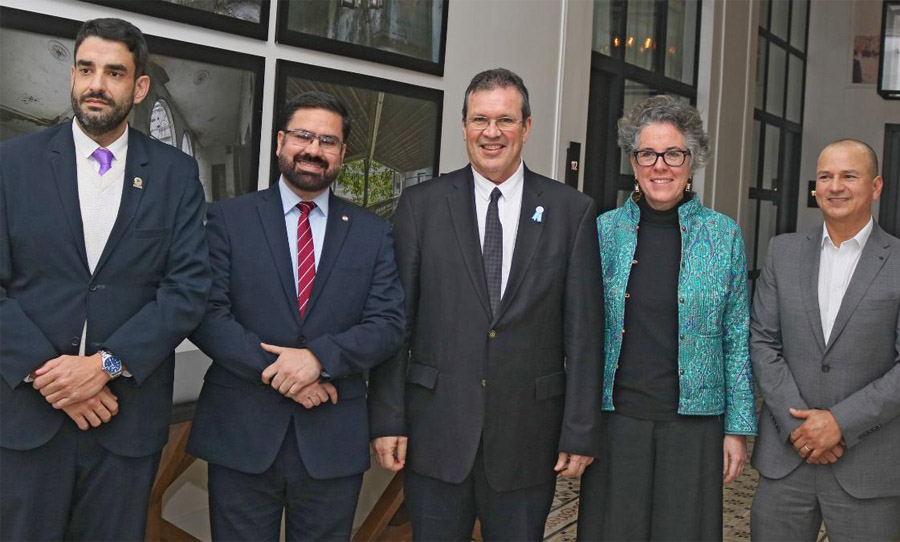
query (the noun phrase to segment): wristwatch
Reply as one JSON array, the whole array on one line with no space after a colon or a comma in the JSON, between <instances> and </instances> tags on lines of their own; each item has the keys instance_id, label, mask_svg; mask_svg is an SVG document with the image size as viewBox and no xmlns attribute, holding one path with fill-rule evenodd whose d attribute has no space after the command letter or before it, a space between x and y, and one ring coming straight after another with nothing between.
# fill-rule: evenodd
<instances>
[{"instance_id":1,"label":"wristwatch","mask_svg":"<svg viewBox=\"0 0 900 542\"><path fill-rule=\"evenodd\" d=\"M122 374L123 370L123 365L120 359L118 358L108 350L103 349L99 351L101 358L101 369L108 374L112 380L114 379Z\"/></svg>"}]
</instances>

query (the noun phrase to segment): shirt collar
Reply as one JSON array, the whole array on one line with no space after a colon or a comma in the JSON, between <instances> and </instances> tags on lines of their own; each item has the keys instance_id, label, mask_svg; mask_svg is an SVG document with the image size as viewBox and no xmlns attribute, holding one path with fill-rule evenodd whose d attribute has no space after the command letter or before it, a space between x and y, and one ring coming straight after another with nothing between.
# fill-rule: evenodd
<instances>
[{"instance_id":1,"label":"shirt collar","mask_svg":"<svg viewBox=\"0 0 900 542\"><path fill-rule=\"evenodd\" d=\"M874 219L870 217L868 223L852 238L844 242L855 241L858 245L860 250L864 249L868 239L870 236L873 229ZM825 246L826 241L834 246L833 242L830 238L826 225L823 222L823 228L822 245Z\"/></svg>"},{"instance_id":2,"label":"shirt collar","mask_svg":"<svg viewBox=\"0 0 900 542\"><path fill-rule=\"evenodd\" d=\"M90 158L99 145L84 132L76 119L72 119L72 125L73 137L77 156L84 159ZM129 128L126 123L126 127L122 135L105 148L113 154L115 160L124 159L127 153Z\"/></svg>"},{"instance_id":3,"label":"shirt collar","mask_svg":"<svg viewBox=\"0 0 900 542\"><path fill-rule=\"evenodd\" d=\"M298 195L290 189L282 176L279 180L279 190L283 206L283 213L286 215L294 209L298 203L302 201ZM317 205L313 212L319 211L327 218L328 214L330 191L330 187L311 200Z\"/></svg>"},{"instance_id":4,"label":"shirt collar","mask_svg":"<svg viewBox=\"0 0 900 542\"><path fill-rule=\"evenodd\" d=\"M521 191L524 177L524 162L521 160L519 166L515 173L502 183L496 184L481 175L473 167L472 170L474 179L475 191L476 196L486 201L490 201L490 196L494 188L499 188L504 199L508 200Z\"/></svg>"}]
</instances>

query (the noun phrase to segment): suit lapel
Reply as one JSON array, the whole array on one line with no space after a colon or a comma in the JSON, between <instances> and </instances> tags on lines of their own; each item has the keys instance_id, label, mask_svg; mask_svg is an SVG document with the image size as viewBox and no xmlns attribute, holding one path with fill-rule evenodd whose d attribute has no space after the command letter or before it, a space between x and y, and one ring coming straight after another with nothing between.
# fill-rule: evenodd
<instances>
[{"instance_id":1,"label":"suit lapel","mask_svg":"<svg viewBox=\"0 0 900 542\"><path fill-rule=\"evenodd\" d=\"M858 263L843 298L838 312L836 316L830 339L825 349L826 353L837 340L864 296L890 255L890 244L884 239L882 230L876 223L863 250Z\"/></svg>"},{"instance_id":2,"label":"suit lapel","mask_svg":"<svg viewBox=\"0 0 900 542\"><path fill-rule=\"evenodd\" d=\"M144 193L154 180L149 172L149 164L150 160L148 144L148 138L134 129L129 129L127 153L121 200L116 220L94 271L95 275L100 271L117 245L125 235L129 228ZM142 179L141 189L134 186L134 180L137 176Z\"/></svg>"},{"instance_id":3,"label":"suit lapel","mask_svg":"<svg viewBox=\"0 0 900 542\"><path fill-rule=\"evenodd\" d=\"M293 276L292 262L288 245L283 206L279 191L279 186L277 182L262 193L262 198L257 207L258 214L262 225L262 229L275 264L286 299L291 302L292 312L297 323L299 323L299 309L297 305L297 296Z\"/></svg>"},{"instance_id":4,"label":"suit lapel","mask_svg":"<svg viewBox=\"0 0 900 542\"><path fill-rule=\"evenodd\" d=\"M821 351L825 351L825 339L823 333L818 295L818 278L820 265L822 236L820 227L817 235L812 232L808 233L805 245L802 250L800 265L801 295L810 327L816 339L816 343Z\"/></svg>"},{"instance_id":5,"label":"suit lapel","mask_svg":"<svg viewBox=\"0 0 900 542\"><path fill-rule=\"evenodd\" d=\"M544 220L548 219L549 207L546 202L540 201L541 191L537 182L533 179L534 174L525 168L524 173L522 201L515 246L508 281L498 311L494 318L494 324L501 317L511 303L523 281L543 231L543 223L530 219L539 205L544 207Z\"/></svg>"},{"instance_id":6,"label":"suit lapel","mask_svg":"<svg viewBox=\"0 0 900 542\"><path fill-rule=\"evenodd\" d=\"M452 180L453 188L447 196L450 217L463 261L482 306L489 318L492 316L489 303L476 215L475 211L474 180L470 165L462 173Z\"/></svg>"},{"instance_id":7,"label":"suit lapel","mask_svg":"<svg viewBox=\"0 0 900 542\"><path fill-rule=\"evenodd\" d=\"M316 270L316 275L313 285L309 303L304 316L311 314L318 299L319 299L336 261L352 223L353 218L349 208L341 199L337 197L329 189L329 205L327 223L320 260Z\"/></svg>"},{"instance_id":8,"label":"suit lapel","mask_svg":"<svg viewBox=\"0 0 900 542\"><path fill-rule=\"evenodd\" d=\"M77 168L71 122L61 127L58 133L54 138L47 152L48 161L53 174L67 221L74 239L77 251L85 270L89 273L89 267L86 254L82 217L80 211L80 203L78 191Z\"/></svg>"}]
</instances>

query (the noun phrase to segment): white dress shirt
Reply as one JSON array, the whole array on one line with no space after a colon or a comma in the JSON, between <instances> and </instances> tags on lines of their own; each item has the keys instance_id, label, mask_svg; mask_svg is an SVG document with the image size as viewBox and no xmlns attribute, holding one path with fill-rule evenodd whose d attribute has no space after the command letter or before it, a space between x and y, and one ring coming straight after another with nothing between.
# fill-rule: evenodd
<instances>
[{"instance_id":1,"label":"white dress shirt","mask_svg":"<svg viewBox=\"0 0 900 542\"><path fill-rule=\"evenodd\" d=\"M515 173L505 181L498 185L487 179L473 169L475 200L475 206L480 242L483 248L484 242L486 217L491 195L494 188L499 188L502 195L498 201L498 210L499 218L502 228L503 250L501 284L501 298L505 291L510 271L517 235L517 231L521 212L524 175L524 167L522 161Z\"/></svg>"},{"instance_id":2,"label":"white dress shirt","mask_svg":"<svg viewBox=\"0 0 900 542\"><path fill-rule=\"evenodd\" d=\"M834 245L824 224L818 281L818 297L824 338L827 344L837 315L845 293L859 261L862 252L873 228L873 221L870 217L868 224L864 227L852 238L843 242L838 248Z\"/></svg>"},{"instance_id":3,"label":"white dress shirt","mask_svg":"<svg viewBox=\"0 0 900 542\"><path fill-rule=\"evenodd\" d=\"M297 235L298 222L301 214L297 204L302 201L300 197L290 189L282 176L279 181L279 189L282 200L288 244L292 262L295 292L298 290L298 258ZM317 206L310 213L308 218L313 241L315 265L317 271L321 256L324 240L328 214L330 189L327 189L311 200Z\"/></svg>"}]
</instances>

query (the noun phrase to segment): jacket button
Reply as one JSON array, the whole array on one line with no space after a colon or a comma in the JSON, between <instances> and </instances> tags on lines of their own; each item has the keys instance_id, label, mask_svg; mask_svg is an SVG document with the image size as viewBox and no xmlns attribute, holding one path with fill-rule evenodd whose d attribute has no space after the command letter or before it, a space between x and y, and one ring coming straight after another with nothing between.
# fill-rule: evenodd
<instances>
[{"instance_id":1,"label":"jacket button","mask_svg":"<svg viewBox=\"0 0 900 542\"><path fill-rule=\"evenodd\" d=\"M686 227L684 226L682 226L681 229L682 232L686 232Z\"/></svg>"},{"instance_id":2,"label":"jacket button","mask_svg":"<svg viewBox=\"0 0 900 542\"><path fill-rule=\"evenodd\" d=\"M307 340L307 338L306 337L301 335L298 339L299 344L303 345L306 344Z\"/></svg>"},{"instance_id":3,"label":"jacket button","mask_svg":"<svg viewBox=\"0 0 900 542\"><path fill-rule=\"evenodd\" d=\"M624 296L626 299L630 298L630 294L626 292Z\"/></svg>"},{"instance_id":4,"label":"jacket button","mask_svg":"<svg viewBox=\"0 0 900 542\"><path fill-rule=\"evenodd\" d=\"M493 330L493 329L489 331L488 336L491 339L495 338L497 335L497 334L496 330Z\"/></svg>"},{"instance_id":5,"label":"jacket button","mask_svg":"<svg viewBox=\"0 0 900 542\"><path fill-rule=\"evenodd\" d=\"M683 340L685 339L685 334L680 334L680 339Z\"/></svg>"},{"instance_id":6,"label":"jacket button","mask_svg":"<svg viewBox=\"0 0 900 542\"><path fill-rule=\"evenodd\" d=\"M685 302L685 298L684 297L680 297L682 298L679 298L679 302L683 304Z\"/></svg>"},{"instance_id":7,"label":"jacket button","mask_svg":"<svg viewBox=\"0 0 900 542\"><path fill-rule=\"evenodd\" d=\"M830 370L830 366L828 365L823 365L821 369L823 371L821 372L828 373Z\"/></svg>"},{"instance_id":8,"label":"jacket button","mask_svg":"<svg viewBox=\"0 0 900 542\"><path fill-rule=\"evenodd\" d=\"M76 337L72 337L71 344L72 346L76 346L76 347L80 345L80 341L81 341L80 337L74 336Z\"/></svg>"},{"instance_id":9,"label":"jacket button","mask_svg":"<svg viewBox=\"0 0 900 542\"><path fill-rule=\"evenodd\" d=\"M97 285L92 283L92 284L89 285L89 291L93 292L97 290L98 289Z\"/></svg>"},{"instance_id":10,"label":"jacket button","mask_svg":"<svg viewBox=\"0 0 900 542\"><path fill-rule=\"evenodd\" d=\"M625 334L625 330L624 327L621 331L622 334Z\"/></svg>"},{"instance_id":11,"label":"jacket button","mask_svg":"<svg viewBox=\"0 0 900 542\"><path fill-rule=\"evenodd\" d=\"M684 369L680 369L679 372L680 375L684 375L685 373Z\"/></svg>"},{"instance_id":12,"label":"jacket button","mask_svg":"<svg viewBox=\"0 0 900 542\"><path fill-rule=\"evenodd\" d=\"M638 260L634 259L632 261L632 265L636 265L638 262Z\"/></svg>"}]
</instances>

